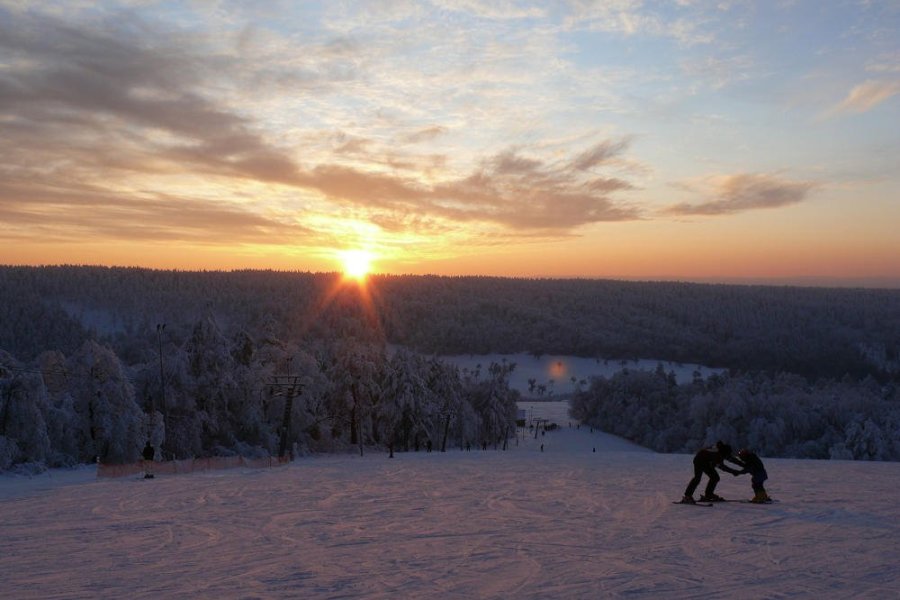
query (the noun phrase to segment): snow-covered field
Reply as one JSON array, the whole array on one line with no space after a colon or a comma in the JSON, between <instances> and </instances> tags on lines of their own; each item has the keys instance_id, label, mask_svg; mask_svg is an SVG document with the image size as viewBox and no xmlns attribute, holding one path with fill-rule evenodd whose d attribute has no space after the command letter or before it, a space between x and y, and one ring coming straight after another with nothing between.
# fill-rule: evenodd
<instances>
[{"instance_id":1,"label":"snow-covered field","mask_svg":"<svg viewBox=\"0 0 900 600\"><path fill-rule=\"evenodd\" d=\"M563 428L545 435L521 434L510 450L433 453L342 455L299 459L290 466L266 470L237 470L144 479L95 480L90 469L25 478L0 476L0 598L605 598L900 598L900 464L783 460L767 459L770 494L781 502L765 506L729 502L709 508L674 505L691 475L691 456L654 454L602 433L568 427L563 404L535 403L534 415L546 410ZM718 491L730 499L750 496L749 478L724 475Z\"/></svg>"}]
</instances>

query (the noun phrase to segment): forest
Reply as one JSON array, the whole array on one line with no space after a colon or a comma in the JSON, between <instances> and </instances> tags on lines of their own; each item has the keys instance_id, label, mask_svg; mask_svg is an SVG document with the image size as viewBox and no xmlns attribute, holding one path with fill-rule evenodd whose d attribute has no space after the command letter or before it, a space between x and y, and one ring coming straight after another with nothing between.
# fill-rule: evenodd
<instances>
[{"instance_id":1,"label":"forest","mask_svg":"<svg viewBox=\"0 0 900 600\"><path fill-rule=\"evenodd\" d=\"M785 373L741 373L715 374L680 386L673 376L660 368L655 371L637 371L625 369L610 377L594 378L586 388L576 391L570 401L570 415L581 422L625 438L657 451L691 453L718 440L725 440L737 447L748 447L764 456L850 460L900 460L900 397L896 384L882 385L871 377L859 382L848 377L837 380L822 378L811 382L797 375Z\"/></svg>"},{"instance_id":2,"label":"forest","mask_svg":"<svg viewBox=\"0 0 900 600\"><path fill-rule=\"evenodd\" d=\"M382 275L359 285L334 273L254 271L177 271L77 266L1 267L0 274L0 470L23 464L61 466L90 461L134 461L147 438L167 457L182 458L225 454L274 455L286 444L292 453L378 448L392 451L502 444L514 432L517 394L507 383L513 364L492 364L477 372L462 372L440 360L440 355L506 353L559 354L624 360L642 358L702 364L726 370L724 375L679 386L664 373L627 372L591 381L571 398L573 417L660 451L687 451L721 437L744 441L771 455L898 460L897 382L900 377L900 291L647 282Z\"/></svg>"}]
</instances>

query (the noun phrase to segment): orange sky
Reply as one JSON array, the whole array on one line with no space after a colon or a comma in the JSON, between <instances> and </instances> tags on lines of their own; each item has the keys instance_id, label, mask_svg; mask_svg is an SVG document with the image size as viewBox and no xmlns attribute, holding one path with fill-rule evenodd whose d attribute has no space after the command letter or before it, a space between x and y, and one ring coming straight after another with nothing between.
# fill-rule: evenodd
<instances>
[{"instance_id":1,"label":"orange sky","mask_svg":"<svg viewBox=\"0 0 900 600\"><path fill-rule=\"evenodd\" d=\"M346 250L367 251L377 272L556 277L652 278L900 287L900 43L900 7L891 3L680 3L480 2L246 4L242 3L21 3L0 2L0 264L95 264L187 269L339 270Z\"/></svg>"}]
</instances>

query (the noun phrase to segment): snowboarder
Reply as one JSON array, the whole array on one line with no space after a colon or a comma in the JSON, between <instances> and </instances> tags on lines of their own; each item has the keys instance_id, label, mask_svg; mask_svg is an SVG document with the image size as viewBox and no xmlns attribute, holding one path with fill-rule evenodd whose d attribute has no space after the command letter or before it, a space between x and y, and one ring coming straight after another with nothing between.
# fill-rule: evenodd
<instances>
[{"instance_id":1,"label":"snowboarder","mask_svg":"<svg viewBox=\"0 0 900 600\"><path fill-rule=\"evenodd\" d=\"M732 454L732 448L720 440L716 442L715 447L700 449L693 458L694 476L687 485L682 502L690 504L694 503L693 494L700 482L703 474L708 475L708 481L704 494L700 497L701 501L710 502L721 501L725 499L714 493L720 477L716 471L716 467L737 476L741 472L724 465L725 460L744 468L744 463L739 462Z\"/></svg>"},{"instance_id":2,"label":"snowboarder","mask_svg":"<svg viewBox=\"0 0 900 600\"><path fill-rule=\"evenodd\" d=\"M145 479L153 478L153 463L155 456L155 450L151 443L152 442L148 439L142 452L144 476Z\"/></svg>"},{"instance_id":3,"label":"snowboarder","mask_svg":"<svg viewBox=\"0 0 900 600\"><path fill-rule=\"evenodd\" d=\"M750 501L754 503L761 503L772 502L765 489L764 483L767 479L767 473L761 459L754 453L747 449L741 449L736 456L745 467L737 474L743 474L747 473L751 474L751 483L754 494L754 496Z\"/></svg>"}]
</instances>

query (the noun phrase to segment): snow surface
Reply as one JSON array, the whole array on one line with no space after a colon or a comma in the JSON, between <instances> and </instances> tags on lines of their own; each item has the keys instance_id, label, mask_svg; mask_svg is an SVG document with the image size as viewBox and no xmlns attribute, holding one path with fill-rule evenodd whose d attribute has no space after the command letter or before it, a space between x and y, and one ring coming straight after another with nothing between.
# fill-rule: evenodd
<instances>
[{"instance_id":1,"label":"snow surface","mask_svg":"<svg viewBox=\"0 0 900 600\"><path fill-rule=\"evenodd\" d=\"M261 470L234 470L143 479L96 480L91 469L46 473L33 478L0 476L0 598L674 598L900 598L900 464L767 459L770 494L781 501L773 505L726 503L707 508L673 505L692 474L691 456L655 454L609 435L569 426L564 403L522 404L534 416L548 416L563 427L540 436L526 430L508 450L399 453L393 460L378 452L303 458L286 467ZM717 491L730 499L750 496L750 478L725 475Z\"/></svg>"}]
</instances>

